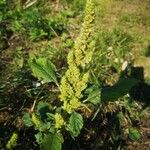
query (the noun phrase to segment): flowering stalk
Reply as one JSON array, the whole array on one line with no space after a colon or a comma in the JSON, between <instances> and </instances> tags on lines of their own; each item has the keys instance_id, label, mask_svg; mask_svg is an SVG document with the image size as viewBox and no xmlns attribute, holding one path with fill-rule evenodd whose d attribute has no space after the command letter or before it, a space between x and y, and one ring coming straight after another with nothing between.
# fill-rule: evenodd
<instances>
[{"instance_id":1,"label":"flowering stalk","mask_svg":"<svg viewBox=\"0 0 150 150\"><path fill-rule=\"evenodd\" d=\"M39 117L39 116L34 113L32 113L32 121L36 128L37 129L40 131L42 129L40 129L43 123Z\"/></svg>"},{"instance_id":2,"label":"flowering stalk","mask_svg":"<svg viewBox=\"0 0 150 150\"><path fill-rule=\"evenodd\" d=\"M6 148L9 150L11 150L17 146L18 134L15 132L13 132L13 133L6 145Z\"/></svg>"},{"instance_id":3,"label":"flowering stalk","mask_svg":"<svg viewBox=\"0 0 150 150\"><path fill-rule=\"evenodd\" d=\"M95 16L93 0L87 0L87 2L85 12L84 22L83 22L79 37L77 37L73 50L68 53L67 61L68 65L68 69L63 77L62 77L60 86L60 90L61 94L60 95L60 99L63 103L63 109L69 113L78 108L81 106L81 98L83 97L82 92L87 87L87 83L89 78L89 73L88 69L90 64L92 60L93 53L95 49L95 42L93 39L92 34L94 30L94 24L93 24Z\"/></svg>"},{"instance_id":4,"label":"flowering stalk","mask_svg":"<svg viewBox=\"0 0 150 150\"><path fill-rule=\"evenodd\" d=\"M65 126L65 122L62 116L60 115L62 114L56 113L54 117L55 119L55 128L58 129L62 127L64 124Z\"/></svg>"}]
</instances>

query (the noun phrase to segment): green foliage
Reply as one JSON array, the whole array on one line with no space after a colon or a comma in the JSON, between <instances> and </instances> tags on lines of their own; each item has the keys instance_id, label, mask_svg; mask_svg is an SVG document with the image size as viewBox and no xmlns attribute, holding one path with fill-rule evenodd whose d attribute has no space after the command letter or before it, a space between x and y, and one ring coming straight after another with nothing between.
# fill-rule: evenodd
<instances>
[{"instance_id":1,"label":"green foliage","mask_svg":"<svg viewBox=\"0 0 150 150\"><path fill-rule=\"evenodd\" d=\"M33 123L29 113L24 113L23 117L22 118L23 122L25 126L29 127L33 126Z\"/></svg>"},{"instance_id":2,"label":"green foliage","mask_svg":"<svg viewBox=\"0 0 150 150\"><path fill-rule=\"evenodd\" d=\"M58 14L58 15L52 18L46 18L42 11L39 7L35 7L35 8L24 10L26 11L22 12L22 18L19 19L21 20L16 20L15 24L12 27L13 31L20 31L20 30L28 35L32 41L48 38L49 39L54 36L60 35L63 30L64 30L65 22L65 16L60 16L63 14Z\"/></svg>"},{"instance_id":3,"label":"green foliage","mask_svg":"<svg viewBox=\"0 0 150 150\"><path fill-rule=\"evenodd\" d=\"M128 112L128 114L131 120L134 122L134 120L139 121L140 119L140 115L142 114L141 109L141 107L136 101L132 100L132 98L131 97L126 95L124 98L124 106L125 108Z\"/></svg>"},{"instance_id":4,"label":"green foliage","mask_svg":"<svg viewBox=\"0 0 150 150\"><path fill-rule=\"evenodd\" d=\"M118 74L119 73L122 71L122 68L121 68L124 61L129 59L130 56L129 53L132 47L131 46L131 42L133 41L132 37L121 28L117 27L116 27L111 30L112 31L107 31L103 30L97 33L97 37L96 50L94 54L94 60L93 67L95 68L94 71L97 78L103 78L102 76L103 74L101 73L106 71L107 68L107 71L111 70L111 68L114 68ZM102 71L100 73L99 68L105 68L100 70ZM128 57L127 55L128 53Z\"/></svg>"},{"instance_id":5,"label":"green foliage","mask_svg":"<svg viewBox=\"0 0 150 150\"><path fill-rule=\"evenodd\" d=\"M71 8L75 13L75 14L79 14L82 10L83 11L85 6L86 0L65 0L69 2L67 3L72 3Z\"/></svg>"},{"instance_id":6,"label":"green foliage","mask_svg":"<svg viewBox=\"0 0 150 150\"><path fill-rule=\"evenodd\" d=\"M129 128L129 138L135 141L139 140L141 136L138 130L134 128Z\"/></svg>"},{"instance_id":7,"label":"green foliage","mask_svg":"<svg viewBox=\"0 0 150 150\"><path fill-rule=\"evenodd\" d=\"M6 2L6 0L1 0L0 2L0 6L3 6Z\"/></svg>"},{"instance_id":8,"label":"green foliage","mask_svg":"<svg viewBox=\"0 0 150 150\"><path fill-rule=\"evenodd\" d=\"M43 138L44 136L42 132L37 132L39 133L35 134L36 141L40 146L43 141Z\"/></svg>"},{"instance_id":9,"label":"green foliage","mask_svg":"<svg viewBox=\"0 0 150 150\"><path fill-rule=\"evenodd\" d=\"M69 124L67 126L67 130L69 130L69 131L73 137L77 137L80 133L81 128L82 130L83 124L83 118L82 117L79 113L73 112L70 117L69 120Z\"/></svg>"},{"instance_id":10,"label":"green foliage","mask_svg":"<svg viewBox=\"0 0 150 150\"><path fill-rule=\"evenodd\" d=\"M42 120L46 119L47 117L47 113L50 113L50 104L49 104L45 102L40 101L38 104L37 109L37 114L39 114L40 115Z\"/></svg>"},{"instance_id":11,"label":"green foliage","mask_svg":"<svg viewBox=\"0 0 150 150\"><path fill-rule=\"evenodd\" d=\"M62 146L62 144L64 141L62 135L60 133L57 133L53 134L46 134L43 139L41 145L40 149L43 150L61 150Z\"/></svg>"},{"instance_id":12,"label":"green foliage","mask_svg":"<svg viewBox=\"0 0 150 150\"><path fill-rule=\"evenodd\" d=\"M88 96L86 100L84 101L87 101L95 105L100 104L101 100L101 89L97 86L93 86L91 87L86 90L86 94L88 94Z\"/></svg>"},{"instance_id":13,"label":"green foliage","mask_svg":"<svg viewBox=\"0 0 150 150\"><path fill-rule=\"evenodd\" d=\"M53 82L57 84L59 83L57 83L56 72L55 74L56 69L54 65L55 64L53 64L46 58L39 58L35 60L31 60L29 63L30 66L32 70L34 76L46 83L47 82Z\"/></svg>"},{"instance_id":14,"label":"green foliage","mask_svg":"<svg viewBox=\"0 0 150 150\"><path fill-rule=\"evenodd\" d=\"M33 3L30 7L26 7L25 3L17 1L17 2L13 0L14 1L5 0L7 1L1 1L0 6L0 22L1 20L0 27L1 25L0 32L0 41L4 42L4 38L6 38L9 34L9 32L14 33L18 33L27 40L33 41L37 41L45 39L50 39L53 37L61 35L61 33L65 30L66 26L66 19L68 15L67 13L60 12L58 13L54 16L52 12L51 13L51 8L47 1L44 2L44 3L40 1Z\"/></svg>"}]
</instances>

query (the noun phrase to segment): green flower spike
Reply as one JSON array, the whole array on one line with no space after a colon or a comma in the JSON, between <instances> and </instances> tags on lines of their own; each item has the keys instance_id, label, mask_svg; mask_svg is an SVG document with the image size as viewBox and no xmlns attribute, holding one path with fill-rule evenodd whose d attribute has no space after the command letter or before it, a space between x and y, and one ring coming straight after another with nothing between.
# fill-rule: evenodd
<instances>
[{"instance_id":1,"label":"green flower spike","mask_svg":"<svg viewBox=\"0 0 150 150\"><path fill-rule=\"evenodd\" d=\"M86 3L84 22L83 22L79 37L77 37L73 50L71 50L68 54L67 61L68 65L68 69L65 74L62 78L60 86L60 90L61 94L60 95L60 99L63 103L63 109L69 113L78 108L81 106L81 98L83 97L82 92L87 87L87 83L89 78L89 73L88 69L90 64L92 60L93 53L95 49L95 42L92 35L94 31L94 17L95 19L94 5L92 0L87 0L87 5Z\"/></svg>"}]
</instances>

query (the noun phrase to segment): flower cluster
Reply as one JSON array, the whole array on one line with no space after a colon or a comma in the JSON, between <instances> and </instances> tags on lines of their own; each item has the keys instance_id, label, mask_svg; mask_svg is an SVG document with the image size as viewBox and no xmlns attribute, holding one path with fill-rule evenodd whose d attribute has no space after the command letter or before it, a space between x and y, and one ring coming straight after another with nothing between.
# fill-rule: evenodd
<instances>
[{"instance_id":1,"label":"flower cluster","mask_svg":"<svg viewBox=\"0 0 150 150\"><path fill-rule=\"evenodd\" d=\"M40 116L37 116L34 112L32 115L32 121L37 129L40 130L41 125L42 127L42 122L39 117Z\"/></svg>"},{"instance_id":2,"label":"flower cluster","mask_svg":"<svg viewBox=\"0 0 150 150\"><path fill-rule=\"evenodd\" d=\"M65 74L62 78L60 86L60 90L61 94L60 95L60 99L63 103L63 109L70 113L81 106L81 98L83 97L82 92L87 86L89 75L88 67L90 63L92 60L93 53L95 48L95 42L93 39L92 34L94 29L94 25L93 24L95 16L94 15L94 5L92 1L93 0L87 0L87 2L85 12L85 16L81 31L79 37L76 39L75 44L73 50L69 52L67 59L68 67L68 69Z\"/></svg>"},{"instance_id":3,"label":"flower cluster","mask_svg":"<svg viewBox=\"0 0 150 150\"><path fill-rule=\"evenodd\" d=\"M61 115L58 113L56 113L54 117L55 119L55 128L59 129L60 128L65 124L65 122Z\"/></svg>"},{"instance_id":4,"label":"flower cluster","mask_svg":"<svg viewBox=\"0 0 150 150\"><path fill-rule=\"evenodd\" d=\"M9 141L7 143L6 147L8 150L12 150L15 146L16 147L17 144L18 134L14 132L11 137Z\"/></svg>"}]
</instances>

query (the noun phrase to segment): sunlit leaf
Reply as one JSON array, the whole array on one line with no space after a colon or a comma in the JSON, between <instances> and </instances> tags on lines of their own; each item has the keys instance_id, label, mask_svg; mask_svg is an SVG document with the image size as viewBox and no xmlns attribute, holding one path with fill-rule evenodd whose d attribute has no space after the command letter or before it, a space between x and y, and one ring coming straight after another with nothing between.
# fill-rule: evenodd
<instances>
[{"instance_id":1,"label":"sunlit leaf","mask_svg":"<svg viewBox=\"0 0 150 150\"><path fill-rule=\"evenodd\" d=\"M43 80L45 82L55 82L57 85L57 80L55 70L56 72L56 69L53 63L52 63L46 58L40 58L33 60L29 63L32 70L34 76L38 78L39 80Z\"/></svg>"}]
</instances>

